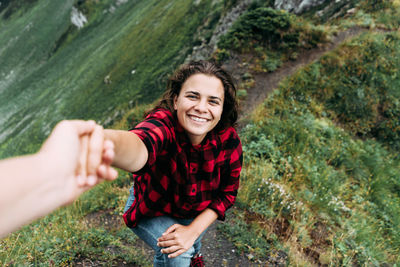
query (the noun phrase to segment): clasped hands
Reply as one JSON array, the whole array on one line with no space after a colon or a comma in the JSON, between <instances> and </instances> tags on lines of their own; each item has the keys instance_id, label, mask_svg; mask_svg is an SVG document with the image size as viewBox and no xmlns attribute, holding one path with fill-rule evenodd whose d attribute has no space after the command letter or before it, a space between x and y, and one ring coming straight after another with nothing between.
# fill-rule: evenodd
<instances>
[{"instance_id":1,"label":"clasped hands","mask_svg":"<svg viewBox=\"0 0 400 267\"><path fill-rule=\"evenodd\" d=\"M103 127L98 125L93 121L71 120L64 120L57 124L51 134L40 149L39 153L48 163L49 168L53 168L57 165L57 176L53 179L58 179L59 185L64 187L64 192L66 192L66 204L70 203L76 199L80 194L89 189L103 180L113 180L117 178L118 173L115 169L111 167L114 157L114 144L109 140L105 140Z\"/></svg>"}]
</instances>

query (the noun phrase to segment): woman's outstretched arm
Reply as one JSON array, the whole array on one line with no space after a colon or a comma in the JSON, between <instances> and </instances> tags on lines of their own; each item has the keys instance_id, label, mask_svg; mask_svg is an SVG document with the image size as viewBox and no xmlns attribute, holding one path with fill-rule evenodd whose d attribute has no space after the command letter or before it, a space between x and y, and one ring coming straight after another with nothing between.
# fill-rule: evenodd
<instances>
[{"instance_id":1,"label":"woman's outstretched arm","mask_svg":"<svg viewBox=\"0 0 400 267\"><path fill-rule=\"evenodd\" d=\"M106 129L105 132L105 138L111 140L114 144L115 156L112 165L119 168L130 172L134 172L139 170L146 164L148 157L148 151L144 143L135 133L122 130L116 130Z\"/></svg>"}]
</instances>

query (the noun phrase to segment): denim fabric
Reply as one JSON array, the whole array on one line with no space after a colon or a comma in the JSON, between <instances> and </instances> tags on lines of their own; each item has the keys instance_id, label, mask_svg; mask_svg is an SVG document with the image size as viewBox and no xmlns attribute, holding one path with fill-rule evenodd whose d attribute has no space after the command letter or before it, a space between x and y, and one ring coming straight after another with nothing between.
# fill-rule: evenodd
<instances>
[{"instance_id":1,"label":"denim fabric","mask_svg":"<svg viewBox=\"0 0 400 267\"><path fill-rule=\"evenodd\" d=\"M202 233L191 248L177 257L173 258L168 258L168 254L161 253L161 248L157 246L157 240L170 226L174 224L189 225L194 219L183 219L166 216L159 216L161 217L145 218L140 220L136 227L130 229L146 243L155 251L154 262L154 266L159 267L186 267L190 266L191 258L195 255L200 252L201 244L201 240L206 231ZM133 186L130 190L130 194L125 207L124 213L128 210L134 201Z\"/></svg>"}]
</instances>

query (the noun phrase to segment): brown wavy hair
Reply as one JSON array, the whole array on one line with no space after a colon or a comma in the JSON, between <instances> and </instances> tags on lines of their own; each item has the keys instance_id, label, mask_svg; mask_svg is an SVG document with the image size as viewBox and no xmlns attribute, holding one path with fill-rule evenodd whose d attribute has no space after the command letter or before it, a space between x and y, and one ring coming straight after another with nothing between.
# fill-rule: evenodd
<instances>
[{"instance_id":1,"label":"brown wavy hair","mask_svg":"<svg viewBox=\"0 0 400 267\"><path fill-rule=\"evenodd\" d=\"M189 77L195 74L203 74L216 77L222 82L224 89L224 98L223 109L220 121L218 123L215 128L218 131L225 129L231 126L235 126L238 116L238 104L236 98L236 87L235 82L231 75L222 68L213 62L202 60L200 61L192 61L181 66L175 72L168 80L167 89L159 103L149 113L159 108L165 108L169 110L174 114L175 113L174 104L174 100L179 94L183 84Z\"/></svg>"}]
</instances>

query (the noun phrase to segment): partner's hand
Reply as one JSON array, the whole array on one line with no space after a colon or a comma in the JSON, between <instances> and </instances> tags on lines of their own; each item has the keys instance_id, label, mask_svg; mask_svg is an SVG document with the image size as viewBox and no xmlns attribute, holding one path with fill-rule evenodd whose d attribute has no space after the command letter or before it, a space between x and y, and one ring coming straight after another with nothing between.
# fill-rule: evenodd
<instances>
[{"instance_id":1,"label":"partner's hand","mask_svg":"<svg viewBox=\"0 0 400 267\"><path fill-rule=\"evenodd\" d=\"M92 121L71 120L73 121L63 121L57 124L51 134L41 148L40 153L47 163L49 170L56 170L54 179L58 181L58 185L64 188L66 204L70 203L75 200L78 196L95 185L102 179L111 180L116 179L118 174L116 170L110 167L114 156L113 145L111 141L104 140L103 128Z\"/></svg>"},{"instance_id":2,"label":"partner's hand","mask_svg":"<svg viewBox=\"0 0 400 267\"><path fill-rule=\"evenodd\" d=\"M96 125L93 131L90 135L81 136L81 142L80 157L78 169L79 174L77 178L79 186L93 186L104 179L107 180L114 180L118 174L116 170L111 167L115 155L114 150L114 144L109 140L105 140L103 127Z\"/></svg>"}]
</instances>

